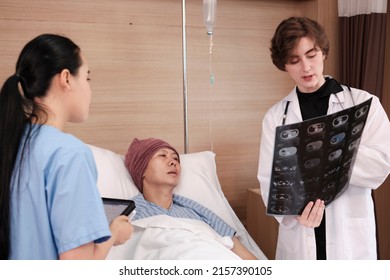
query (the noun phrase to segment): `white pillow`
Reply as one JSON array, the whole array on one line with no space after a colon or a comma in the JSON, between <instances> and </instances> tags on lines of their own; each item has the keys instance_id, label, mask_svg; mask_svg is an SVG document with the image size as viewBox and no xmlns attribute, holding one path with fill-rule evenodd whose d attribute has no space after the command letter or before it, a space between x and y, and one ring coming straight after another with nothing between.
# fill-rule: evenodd
<instances>
[{"instance_id":1,"label":"white pillow","mask_svg":"<svg viewBox=\"0 0 390 280\"><path fill-rule=\"evenodd\" d=\"M181 176L179 183L175 190L176 193L194 200L211 210L232 226L235 226L236 222L232 217L231 208L223 193L216 172L215 153L208 151L186 154L180 154L180 161L182 169ZM123 198L129 199L138 194L139 192L124 164L124 156L102 148L91 145L88 145L92 150L98 170L98 180L97 184L102 197Z\"/></svg>"},{"instance_id":2,"label":"white pillow","mask_svg":"<svg viewBox=\"0 0 390 280\"><path fill-rule=\"evenodd\" d=\"M123 198L128 199L134 196L139 193L139 192L134 183L124 164L124 158L120 155L113 152L109 150L98 147L92 145L88 145L91 149L93 153L95 160L98 172L98 180L97 184L102 197L117 198Z\"/></svg>"}]
</instances>

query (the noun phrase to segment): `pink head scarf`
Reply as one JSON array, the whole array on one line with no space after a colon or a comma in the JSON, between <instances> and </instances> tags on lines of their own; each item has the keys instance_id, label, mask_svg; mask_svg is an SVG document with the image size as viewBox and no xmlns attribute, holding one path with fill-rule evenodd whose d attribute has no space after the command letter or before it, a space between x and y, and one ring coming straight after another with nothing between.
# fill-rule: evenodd
<instances>
[{"instance_id":1,"label":"pink head scarf","mask_svg":"<svg viewBox=\"0 0 390 280\"><path fill-rule=\"evenodd\" d=\"M178 156L180 163L179 153L171 145L164 141L159 139L153 138L149 138L141 140L134 138L125 156L125 165L131 176L135 184L141 193L143 192L143 176L147 166L149 162L152 157L159 149L164 148L168 148L174 151Z\"/></svg>"}]
</instances>

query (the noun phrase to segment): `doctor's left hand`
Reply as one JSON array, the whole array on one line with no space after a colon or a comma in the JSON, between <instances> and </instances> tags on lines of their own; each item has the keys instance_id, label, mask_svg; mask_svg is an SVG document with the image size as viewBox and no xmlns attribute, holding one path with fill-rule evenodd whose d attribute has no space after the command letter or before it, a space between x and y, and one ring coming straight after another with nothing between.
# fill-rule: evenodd
<instances>
[{"instance_id":1,"label":"doctor's left hand","mask_svg":"<svg viewBox=\"0 0 390 280\"><path fill-rule=\"evenodd\" d=\"M307 205L304 209L301 215L297 217L298 220L300 224L305 226L306 227L314 228L319 226L322 220L324 212L325 206L324 201L319 199L317 199L315 203L311 201Z\"/></svg>"}]
</instances>

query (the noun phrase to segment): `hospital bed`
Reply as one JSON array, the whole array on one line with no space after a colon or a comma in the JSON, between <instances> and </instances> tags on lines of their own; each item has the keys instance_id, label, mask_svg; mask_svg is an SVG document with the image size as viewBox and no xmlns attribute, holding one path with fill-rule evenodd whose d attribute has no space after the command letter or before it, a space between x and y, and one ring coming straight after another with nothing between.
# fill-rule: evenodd
<instances>
[{"instance_id":1,"label":"hospital bed","mask_svg":"<svg viewBox=\"0 0 390 280\"><path fill-rule=\"evenodd\" d=\"M238 257L229 250L229 240L220 237L205 223L193 220L174 218L165 215L161 215L131 222L135 228L131 239L124 244L112 248L107 259L235 259ZM236 230L236 235L243 245L261 260L267 258L251 237L231 207L223 193L217 176L215 158L215 153L208 151L194 153L180 154L182 171L181 177L175 193L192 199L207 207L219 216ZM98 187L102 197L121 198L130 199L139 193L124 165L124 156L112 151L89 144L94 156L98 171Z\"/></svg>"}]
</instances>

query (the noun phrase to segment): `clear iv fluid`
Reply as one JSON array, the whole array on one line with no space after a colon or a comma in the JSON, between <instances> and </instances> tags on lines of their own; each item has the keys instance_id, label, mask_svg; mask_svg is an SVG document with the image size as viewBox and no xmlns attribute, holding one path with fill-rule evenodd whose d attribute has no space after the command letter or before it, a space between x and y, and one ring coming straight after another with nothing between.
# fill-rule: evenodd
<instances>
[{"instance_id":1,"label":"clear iv fluid","mask_svg":"<svg viewBox=\"0 0 390 280\"><path fill-rule=\"evenodd\" d=\"M216 4L217 0L203 0L203 9L204 23L207 29L207 33L208 35L212 35L214 25L215 25L216 8Z\"/></svg>"}]
</instances>

